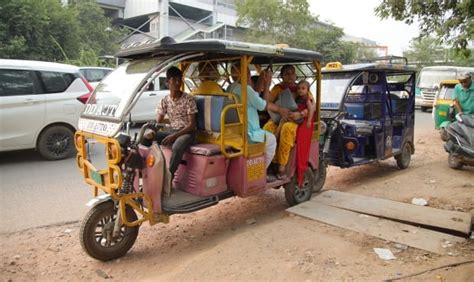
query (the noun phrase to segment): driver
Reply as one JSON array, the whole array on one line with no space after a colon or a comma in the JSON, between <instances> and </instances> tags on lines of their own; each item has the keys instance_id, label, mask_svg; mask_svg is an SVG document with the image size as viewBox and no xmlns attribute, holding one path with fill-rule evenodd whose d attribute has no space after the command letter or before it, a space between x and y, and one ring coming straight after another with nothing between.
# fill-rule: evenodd
<instances>
[{"instance_id":1,"label":"driver","mask_svg":"<svg viewBox=\"0 0 474 282\"><path fill-rule=\"evenodd\" d=\"M190 95L181 91L182 85L182 71L176 67L170 67L166 73L166 82L171 92L161 100L157 107L157 122L161 123L167 114L172 128L156 132L155 140L160 144L167 146L171 146L172 152L169 165L169 170L173 179L176 171L180 163L184 153L193 142L195 138L197 105L194 98ZM150 135L145 138L150 138Z\"/></svg>"},{"instance_id":2,"label":"driver","mask_svg":"<svg viewBox=\"0 0 474 282\"><path fill-rule=\"evenodd\" d=\"M474 85L472 82L472 77L470 73L466 72L458 76L458 79L460 83L455 86L453 97L455 106L458 114L474 114Z\"/></svg>"}]
</instances>

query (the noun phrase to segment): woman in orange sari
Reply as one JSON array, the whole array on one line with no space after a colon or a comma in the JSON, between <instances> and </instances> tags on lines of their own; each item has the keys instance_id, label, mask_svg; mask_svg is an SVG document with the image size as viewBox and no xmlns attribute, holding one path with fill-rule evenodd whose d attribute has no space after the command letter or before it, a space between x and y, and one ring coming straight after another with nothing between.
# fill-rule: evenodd
<instances>
[{"instance_id":1,"label":"woman in orange sari","mask_svg":"<svg viewBox=\"0 0 474 282\"><path fill-rule=\"evenodd\" d=\"M283 123L280 130L278 140L277 138L278 144L274 160L273 161L279 165L279 169L278 178L282 178L285 173L283 169L288 163L290 153L295 143L296 136L298 125L295 121L303 117L301 113L297 112L291 114L287 117L288 121ZM297 90L295 67L291 65L284 65L280 71L282 82L273 87L270 93L269 102L275 103L281 93L287 89L289 89L295 99ZM264 126L263 129L273 133L277 133L278 125L270 119Z\"/></svg>"}]
</instances>

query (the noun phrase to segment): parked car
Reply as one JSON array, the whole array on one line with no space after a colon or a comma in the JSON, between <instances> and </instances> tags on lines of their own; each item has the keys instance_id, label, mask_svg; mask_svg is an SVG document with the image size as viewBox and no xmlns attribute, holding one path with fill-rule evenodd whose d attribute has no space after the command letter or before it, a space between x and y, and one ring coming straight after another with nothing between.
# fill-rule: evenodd
<instances>
[{"instance_id":1,"label":"parked car","mask_svg":"<svg viewBox=\"0 0 474 282\"><path fill-rule=\"evenodd\" d=\"M91 85L95 88L104 77L113 70L113 68L101 67L79 67L79 69L81 73Z\"/></svg>"},{"instance_id":2,"label":"parked car","mask_svg":"<svg viewBox=\"0 0 474 282\"><path fill-rule=\"evenodd\" d=\"M63 159L75 155L74 136L80 114L84 108L85 103L94 89L81 74L78 67L56 63L36 61L0 59L0 151L8 151L34 148L45 158L51 160Z\"/></svg>"}]
</instances>

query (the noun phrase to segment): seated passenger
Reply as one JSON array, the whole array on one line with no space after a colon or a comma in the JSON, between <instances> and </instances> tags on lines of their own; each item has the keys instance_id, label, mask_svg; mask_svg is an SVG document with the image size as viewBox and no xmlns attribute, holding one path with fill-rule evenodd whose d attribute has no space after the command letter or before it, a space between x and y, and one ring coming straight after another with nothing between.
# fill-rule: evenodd
<instances>
[{"instance_id":1,"label":"seated passenger","mask_svg":"<svg viewBox=\"0 0 474 282\"><path fill-rule=\"evenodd\" d=\"M299 111L293 114L288 116L287 121L289 121L282 124L278 140L278 146L274 160L279 166L285 168L288 162L291 150L295 143L298 124L294 121L299 119L304 118ZM283 65L280 71L280 75L282 82L274 86L271 91L268 101L273 103L277 100L281 93L288 89L293 94L293 98L296 98L297 87L295 81L296 80L295 67L291 65ZM269 132L276 133L278 125L270 119L263 128ZM280 177L283 173L283 172L279 173Z\"/></svg>"},{"instance_id":2,"label":"seated passenger","mask_svg":"<svg viewBox=\"0 0 474 282\"><path fill-rule=\"evenodd\" d=\"M220 76L218 71L217 66L211 63L199 63L198 68L199 75L198 77L200 81L199 87L190 93L194 95L201 94L223 94L224 92L221 86L216 82Z\"/></svg>"},{"instance_id":3,"label":"seated passenger","mask_svg":"<svg viewBox=\"0 0 474 282\"><path fill-rule=\"evenodd\" d=\"M193 97L181 91L182 83L182 71L175 67L172 67L166 71L166 82L169 87L170 93L163 98L157 107L157 122L161 123L167 114L172 128L157 132L152 136L146 136L147 139L154 139L160 144L173 147L169 165L169 170L173 178L185 151L193 144L195 138L197 105Z\"/></svg>"},{"instance_id":4,"label":"seated passenger","mask_svg":"<svg viewBox=\"0 0 474 282\"><path fill-rule=\"evenodd\" d=\"M267 169L274 157L276 146L276 140L274 135L267 131L261 129L258 116L258 111L269 110L280 113L284 117L288 114L288 110L277 106L275 103L268 102L260 97L258 93L251 88L250 85L247 85L247 108L248 130L248 137L251 142L265 142L265 165ZM234 93L241 100L241 85L239 81L240 73L240 65L237 64L232 67L231 74L234 82L230 85L228 91ZM266 71L264 74L264 95L268 97L269 91L269 86L271 82L272 75L271 71ZM267 181L271 181L275 180L271 176L267 176ZM248 76L251 76L248 69Z\"/></svg>"}]
</instances>

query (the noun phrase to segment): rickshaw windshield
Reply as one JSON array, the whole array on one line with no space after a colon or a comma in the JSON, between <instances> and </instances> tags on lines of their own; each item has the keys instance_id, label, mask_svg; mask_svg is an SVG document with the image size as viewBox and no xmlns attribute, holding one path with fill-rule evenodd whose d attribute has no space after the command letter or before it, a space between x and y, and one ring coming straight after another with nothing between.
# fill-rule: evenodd
<instances>
[{"instance_id":1,"label":"rickshaw windshield","mask_svg":"<svg viewBox=\"0 0 474 282\"><path fill-rule=\"evenodd\" d=\"M345 92L349 84L353 79L356 75L356 73L338 72L340 73L325 73L322 75L321 88L321 109L339 109L340 104L345 94Z\"/></svg>"},{"instance_id":2,"label":"rickshaw windshield","mask_svg":"<svg viewBox=\"0 0 474 282\"><path fill-rule=\"evenodd\" d=\"M454 89L454 85L443 85L439 91L437 99L453 99Z\"/></svg>"},{"instance_id":3,"label":"rickshaw windshield","mask_svg":"<svg viewBox=\"0 0 474 282\"><path fill-rule=\"evenodd\" d=\"M81 116L85 117L120 120L124 112L136 93L143 85L146 81L147 77L152 70L163 61L163 58L150 58L148 59L132 61L120 66L107 76L97 87L89 99Z\"/></svg>"}]
</instances>

